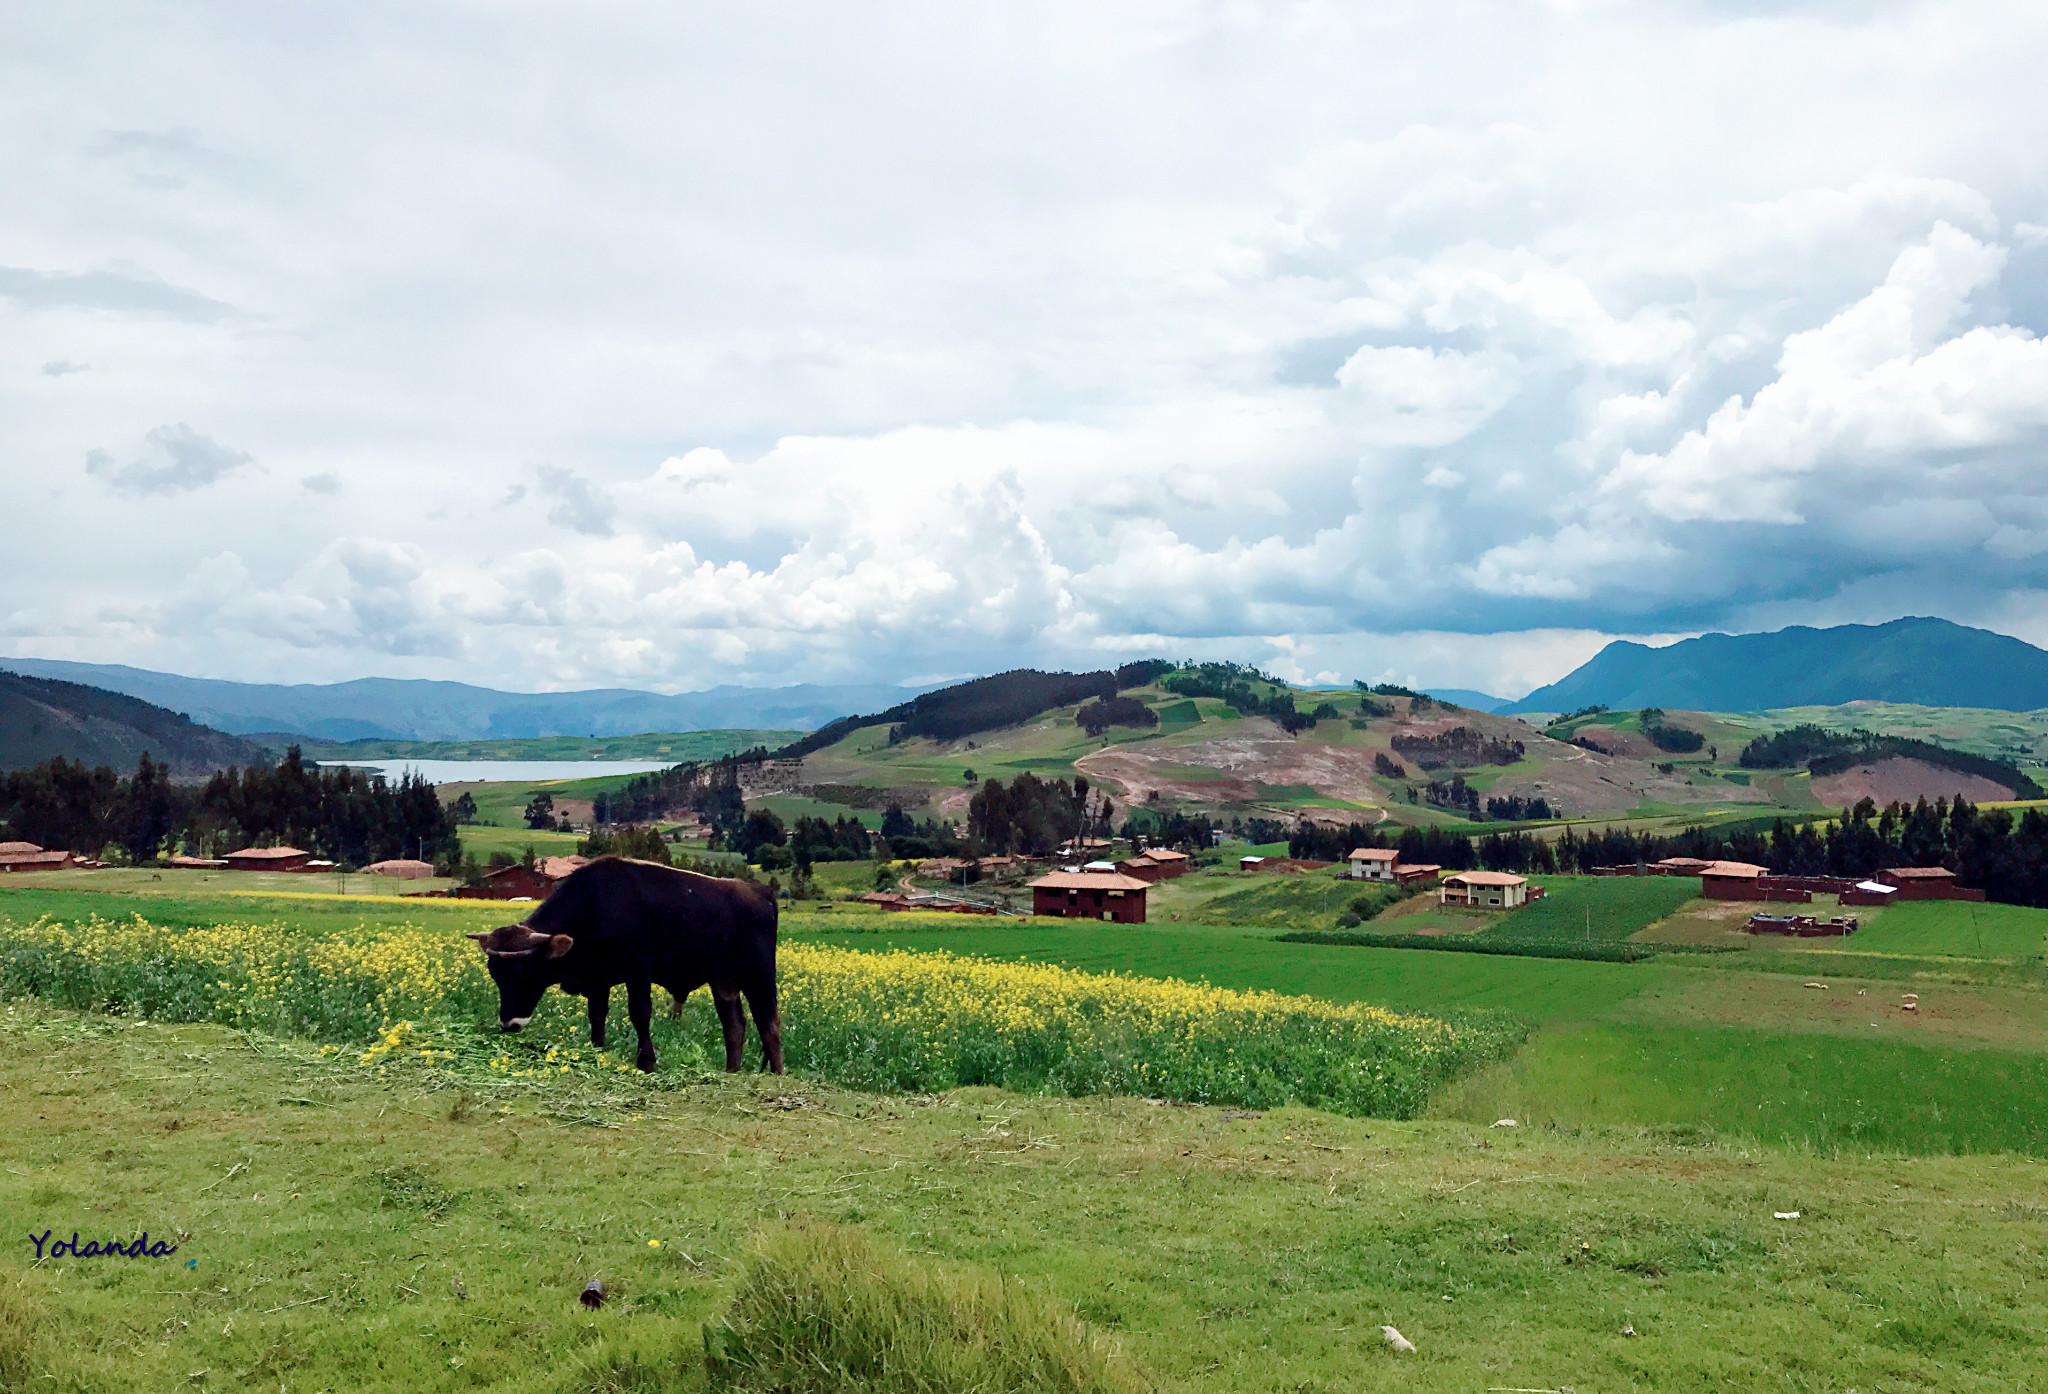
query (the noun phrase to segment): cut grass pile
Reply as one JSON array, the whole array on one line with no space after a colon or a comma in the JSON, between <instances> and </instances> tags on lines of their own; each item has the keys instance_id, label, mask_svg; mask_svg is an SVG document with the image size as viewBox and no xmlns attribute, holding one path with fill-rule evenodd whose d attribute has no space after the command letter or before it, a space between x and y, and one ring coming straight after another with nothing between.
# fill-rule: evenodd
<instances>
[{"instance_id":1,"label":"cut grass pile","mask_svg":"<svg viewBox=\"0 0 2048 1394\"><path fill-rule=\"evenodd\" d=\"M1262 1107L1297 1101L1355 1114L1412 1117L1449 1078L1514 1049L1525 1030L1504 1017L1476 1015L1452 1022L1374 1007L1028 964L987 962L938 953L863 953L816 944L786 944L779 955L786 1052L792 1069L851 1086L917 1092L991 1083L1020 1092L1113 1093ZM492 1032L498 996L475 946L450 926L368 925L311 933L288 921L167 927L136 916L123 920L0 922L0 994L39 997L56 1005L171 1021L205 1021L363 1047L357 1063L380 1068L414 1058L454 1072L510 1081L583 1071L626 1071L623 1061L573 1042L575 1010L565 994L550 993L530 1032L507 1044ZM711 1014L699 995L681 1025L689 1068L701 1070Z\"/></svg>"},{"instance_id":2,"label":"cut grass pile","mask_svg":"<svg viewBox=\"0 0 2048 1394\"><path fill-rule=\"evenodd\" d=\"M1145 1394L1157 1386L1143 1370L1069 1309L1031 1286L973 1273L951 1273L882 1252L858 1229L809 1223L772 1231L757 1241L726 1314L704 1332L710 1386L750 1394L840 1394L852 1388L877 1394L955 1394L959 1391L1031 1391L1035 1394Z\"/></svg>"},{"instance_id":3,"label":"cut grass pile","mask_svg":"<svg viewBox=\"0 0 2048 1394\"><path fill-rule=\"evenodd\" d=\"M908 1101L748 1075L647 1096L576 1076L485 1108L425 1069L376 1076L302 1045L210 1027L129 1023L14 1003L0 1009L0 1209L36 1232L169 1236L182 1247L169 1260L33 1260L21 1236L0 1257L0 1373L6 1387L66 1394L154 1394L173 1389L414 1394L649 1394L705 1388L704 1324L733 1309L755 1236L795 1221L859 1227L878 1247L946 1272L995 1271L1102 1329L1169 1387L1200 1394L1521 1388L1637 1391L1909 1389L1988 1394L2038 1385L2048 1321L2048 1164L2020 1157L1815 1157L1741 1147L1683 1130L1574 1131L1352 1120L1292 1108L1254 1117L1120 1100L1020 1098L982 1089ZM1378 1325L1395 1324L1419 1349L1397 1356L1379 1339ZM595 1312L575 1300L593 1277L609 1294Z\"/></svg>"},{"instance_id":4,"label":"cut grass pile","mask_svg":"<svg viewBox=\"0 0 2048 1394\"><path fill-rule=\"evenodd\" d=\"M1452 1086L1436 1107L1443 1115L1478 1121L1512 1116L1525 1123L1566 1123L1594 1117L1613 1125L1705 1128L1814 1152L1877 1150L1922 1154L2015 1151L2048 1156L2048 1116L2039 1105L2048 1092L2048 1058L2037 1052L1949 1049L1836 1035L1617 1023L1586 1026L1541 1034L1513 1059Z\"/></svg>"}]
</instances>

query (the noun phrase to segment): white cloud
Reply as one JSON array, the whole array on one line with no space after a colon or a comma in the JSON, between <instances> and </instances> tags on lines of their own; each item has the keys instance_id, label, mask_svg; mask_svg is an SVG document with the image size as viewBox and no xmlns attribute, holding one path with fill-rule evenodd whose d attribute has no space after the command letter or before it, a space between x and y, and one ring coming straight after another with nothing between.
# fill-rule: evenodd
<instances>
[{"instance_id":1,"label":"white cloud","mask_svg":"<svg viewBox=\"0 0 2048 1394\"><path fill-rule=\"evenodd\" d=\"M1128 651L1231 655L1330 672L1507 690L1544 681L1607 634L1665 634L1935 600L1954 618L2033 624L2048 610L2048 485L2037 465L2048 420L2048 264L2040 255L2048 155L2010 135L2048 120L2038 72L2048 13L2021 5L1524 6L1489 12L1486 45L1455 7L1238 7L1191 1L1135 8L820 11L798 30L744 8L636 5L582 12L352 8L319 27L213 9L17 8L0 26L0 118L11 208L0 308L0 453L21 506L0 523L21 580L3 624L17 650L295 680L379 671L544 687L618 681L673 687L1100 662Z\"/></svg>"}]
</instances>

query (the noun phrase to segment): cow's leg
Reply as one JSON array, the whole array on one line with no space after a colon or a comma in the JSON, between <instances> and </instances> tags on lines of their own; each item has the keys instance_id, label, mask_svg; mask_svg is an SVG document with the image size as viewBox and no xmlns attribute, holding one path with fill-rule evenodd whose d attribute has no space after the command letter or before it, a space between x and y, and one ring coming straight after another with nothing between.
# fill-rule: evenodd
<instances>
[{"instance_id":1,"label":"cow's leg","mask_svg":"<svg viewBox=\"0 0 2048 1394\"><path fill-rule=\"evenodd\" d=\"M651 1037L652 1002L650 981L643 979L635 979L628 982L628 1001L629 1017L638 1039L637 1065L643 1072L652 1072L656 1067L656 1054Z\"/></svg>"},{"instance_id":2,"label":"cow's leg","mask_svg":"<svg viewBox=\"0 0 2048 1394\"><path fill-rule=\"evenodd\" d=\"M588 1013L591 1043L594 1047L603 1048L606 1043L606 1027L610 998L610 988L593 989L588 998Z\"/></svg>"},{"instance_id":3,"label":"cow's leg","mask_svg":"<svg viewBox=\"0 0 2048 1394\"><path fill-rule=\"evenodd\" d=\"M671 1019L677 1019L683 1016L687 992L678 993L673 988L669 988L671 999L671 1005L669 1012Z\"/></svg>"},{"instance_id":4,"label":"cow's leg","mask_svg":"<svg viewBox=\"0 0 2048 1394\"><path fill-rule=\"evenodd\" d=\"M713 983L711 987L721 1024L726 1048L726 1072L738 1072L742 1067L745 1036L745 1021L739 989L731 984Z\"/></svg>"},{"instance_id":5,"label":"cow's leg","mask_svg":"<svg viewBox=\"0 0 2048 1394\"><path fill-rule=\"evenodd\" d=\"M771 982L747 993L748 999L762 1046L764 1067L778 1075L785 1073L777 992L775 984Z\"/></svg>"}]
</instances>

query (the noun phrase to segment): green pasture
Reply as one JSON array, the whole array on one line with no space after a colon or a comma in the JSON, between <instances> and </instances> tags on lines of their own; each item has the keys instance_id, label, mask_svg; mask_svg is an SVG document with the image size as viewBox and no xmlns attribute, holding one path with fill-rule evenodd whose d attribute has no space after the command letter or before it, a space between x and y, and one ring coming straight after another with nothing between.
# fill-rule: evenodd
<instances>
[{"instance_id":1,"label":"green pasture","mask_svg":"<svg viewBox=\"0 0 2048 1394\"><path fill-rule=\"evenodd\" d=\"M167 1259L35 1259L19 1236L0 1260L0 1387L70 1394L212 1389L377 1394L635 1394L707 1390L705 1323L733 1321L763 1347L756 1248L828 1226L852 1227L886 1257L825 1265L790 1298L912 1269L905 1292L1013 1289L1020 1314L1048 1303L1080 1319L1067 1346L1113 1340L1133 1384L1208 1394L1366 1390L1909 1390L1986 1394L2036 1386L2047 1326L2048 1164L2017 1157L1811 1155L1722 1145L1688 1124L1596 1130L1348 1120L1294 1108L1259 1115L1122 1100L1034 1099L981 1088L916 1099L829 1089L799 1079L712 1075L668 1091L580 1078L480 1093L395 1066L385 1076L300 1045L214 1027L145 1025L12 1004L0 1014L0 1203L26 1233L126 1239L144 1230L180 1245ZM890 1312L903 1324L895 1377L922 1370L948 1310L875 1299L791 1328L785 1370L856 1346ZM843 1379L826 1365L813 1384L739 1382L725 1388L968 1388ZM1013 1377L985 1389L1102 1388ZM1417 1349L1395 1355L1379 1325L1395 1325ZM576 1296L594 1278L607 1300L586 1310ZM1007 1334L1024 1316L971 1329ZM1625 1043L1599 1059L1626 1065Z\"/></svg>"},{"instance_id":2,"label":"green pasture","mask_svg":"<svg viewBox=\"0 0 2048 1394\"><path fill-rule=\"evenodd\" d=\"M1698 881L1693 878L1665 877L1595 877L1572 875L1538 875L1531 879L1545 889L1546 896L1504 916L1490 933L1517 938L1619 942L1670 914L1698 895Z\"/></svg>"},{"instance_id":3,"label":"green pasture","mask_svg":"<svg viewBox=\"0 0 2048 1394\"><path fill-rule=\"evenodd\" d=\"M1874 953L2039 961L2048 947L2048 911L2012 905L1958 901L1911 901L1874 912L1853 908L1839 913L1870 917L1842 947L1849 950Z\"/></svg>"},{"instance_id":4,"label":"green pasture","mask_svg":"<svg viewBox=\"0 0 2048 1394\"><path fill-rule=\"evenodd\" d=\"M1815 1152L1874 1150L1918 1155L2010 1151L2048 1155L2048 1056L2036 1051L1942 1048L1825 1034L1601 1023L1545 1031L1513 1058L1450 1087L1437 1107L1441 1114L1477 1122L1512 1116L1525 1126L1575 1127L1595 1119L1605 1126L1710 1130Z\"/></svg>"}]
</instances>

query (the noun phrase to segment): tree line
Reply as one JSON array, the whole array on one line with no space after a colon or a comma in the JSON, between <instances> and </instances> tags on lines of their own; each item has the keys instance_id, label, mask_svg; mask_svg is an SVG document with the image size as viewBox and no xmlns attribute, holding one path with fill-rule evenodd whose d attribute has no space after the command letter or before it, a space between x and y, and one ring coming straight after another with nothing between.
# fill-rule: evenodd
<instances>
[{"instance_id":1,"label":"tree line","mask_svg":"<svg viewBox=\"0 0 2048 1394\"><path fill-rule=\"evenodd\" d=\"M347 767L322 768L306 762L295 745L275 766L248 766L218 771L201 786L173 784L165 767L145 752L132 776L59 758L0 777L0 823L7 837L114 860L141 861L178 853L211 857L251 845L291 845L349 867L392 858L414 858L445 864L459 859L455 819L423 777L409 773L394 784L381 775Z\"/></svg>"}]
</instances>

